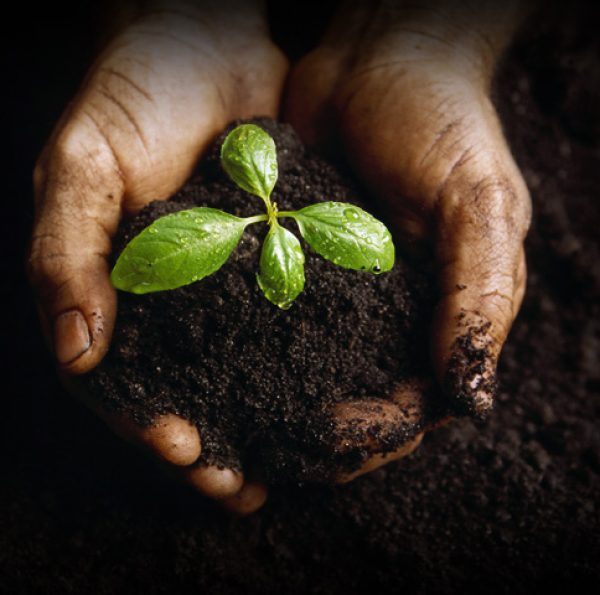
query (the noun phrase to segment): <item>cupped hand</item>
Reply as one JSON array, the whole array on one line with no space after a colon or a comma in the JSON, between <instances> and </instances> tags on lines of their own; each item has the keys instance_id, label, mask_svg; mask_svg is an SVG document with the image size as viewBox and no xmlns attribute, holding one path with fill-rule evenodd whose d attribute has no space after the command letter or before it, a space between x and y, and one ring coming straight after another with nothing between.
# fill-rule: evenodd
<instances>
[{"instance_id":1,"label":"cupped hand","mask_svg":"<svg viewBox=\"0 0 600 595\"><path fill-rule=\"evenodd\" d=\"M445 20L431 7L396 10L388 3L357 2L345 6L338 14L321 45L294 67L288 89L287 117L308 144L341 147L352 169L379 201L408 253L432 252L437 265L439 298L432 327L431 351L436 377L454 413L484 416L492 406L496 385L496 368L500 352L523 298L526 272L523 243L530 221L530 201L527 189L508 147L488 92L495 63L523 15L512 5L497 13L491 3L483 3L480 13L456 11ZM397 418L401 424L407 424L393 398L382 413L363 416L368 427ZM364 471L406 454L402 448L386 458L376 454L384 446L372 444L373 458L367 462ZM406 449L410 452L420 439L420 433ZM406 397L418 404L417 395Z\"/></svg>"},{"instance_id":2,"label":"cupped hand","mask_svg":"<svg viewBox=\"0 0 600 595\"><path fill-rule=\"evenodd\" d=\"M168 198L186 181L203 150L231 120L259 114L277 116L287 65L285 57L271 44L260 7L244 0L224 0L194 8L192 4L167 2L162 9L160 3L121 32L98 58L77 95L63 115L39 158L34 175L36 213L27 270L37 294L43 328L63 376L72 388L74 377L95 367L108 349L116 313L116 294L109 280L108 258L112 239L123 213L133 213L152 200ZM196 428L174 414L161 417L147 429L110 414L73 388L118 433L181 470L188 482L209 497L224 500L226 507L245 513L261 505L265 497L264 487L244 482L242 474L196 464L202 445Z\"/></svg>"}]
</instances>

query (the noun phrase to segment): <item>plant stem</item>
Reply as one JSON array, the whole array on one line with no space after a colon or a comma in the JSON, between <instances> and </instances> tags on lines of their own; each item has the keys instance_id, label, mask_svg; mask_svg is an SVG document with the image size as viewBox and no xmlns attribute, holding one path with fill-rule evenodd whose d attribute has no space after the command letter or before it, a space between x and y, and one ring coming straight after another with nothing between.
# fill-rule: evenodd
<instances>
[{"instance_id":1,"label":"plant stem","mask_svg":"<svg viewBox=\"0 0 600 595\"><path fill-rule=\"evenodd\" d=\"M278 211L276 203L272 203L268 213L268 222L269 226L276 226L277 224Z\"/></svg>"},{"instance_id":2,"label":"plant stem","mask_svg":"<svg viewBox=\"0 0 600 595\"><path fill-rule=\"evenodd\" d=\"M261 214L263 215L258 215L250 217L244 218L246 225L250 225L251 224L260 222L267 221L269 217L268 216L267 214Z\"/></svg>"},{"instance_id":3,"label":"plant stem","mask_svg":"<svg viewBox=\"0 0 600 595\"><path fill-rule=\"evenodd\" d=\"M262 196L261 194L260 198L261 197L266 207L267 211L269 215L271 214L273 209L271 201L269 196Z\"/></svg>"},{"instance_id":4,"label":"plant stem","mask_svg":"<svg viewBox=\"0 0 600 595\"><path fill-rule=\"evenodd\" d=\"M281 211L277 213L277 217L290 217L294 218L297 212L298 211Z\"/></svg>"}]
</instances>

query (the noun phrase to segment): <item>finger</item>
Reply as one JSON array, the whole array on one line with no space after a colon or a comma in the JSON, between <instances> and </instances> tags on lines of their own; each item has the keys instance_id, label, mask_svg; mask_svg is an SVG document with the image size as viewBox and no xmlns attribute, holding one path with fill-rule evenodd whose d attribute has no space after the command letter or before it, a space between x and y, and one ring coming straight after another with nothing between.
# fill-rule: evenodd
<instances>
[{"instance_id":1,"label":"finger","mask_svg":"<svg viewBox=\"0 0 600 595\"><path fill-rule=\"evenodd\" d=\"M436 248L440 271L441 299L435 315L433 335L433 355L439 381L451 398L456 413L484 416L492 406L497 387L496 370L499 355L518 309L524 285L524 273L518 271L522 258L522 244L528 225L528 196L524 185L516 184L505 177L487 176L471 187L463 182L448 190L448 194L440 199Z\"/></svg>"},{"instance_id":2,"label":"finger","mask_svg":"<svg viewBox=\"0 0 600 595\"><path fill-rule=\"evenodd\" d=\"M211 499L220 500L229 499L236 495L243 488L244 482L244 477L242 473L229 469L222 469L216 466L212 465L197 464L182 470L183 477L188 484L201 494Z\"/></svg>"},{"instance_id":3,"label":"finger","mask_svg":"<svg viewBox=\"0 0 600 595\"><path fill-rule=\"evenodd\" d=\"M157 416L150 425L140 425L123 415L108 411L82 387L81 383L77 378L62 372L59 376L61 382L69 394L75 397L102 419L116 435L148 453L170 464L177 466L184 466L191 465L196 462L201 453L201 441L197 428L187 420L174 414L166 414Z\"/></svg>"},{"instance_id":4,"label":"finger","mask_svg":"<svg viewBox=\"0 0 600 595\"><path fill-rule=\"evenodd\" d=\"M285 107L285 119L290 122L305 144L312 146L326 147L333 133L337 118L332 111L333 107L329 100L336 89L336 83L339 76L340 64L340 52L330 51L323 46L304 57L295 67L291 74L287 89Z\"/></svg>"},{"instance_id":5,"label":"finger","mask_svg":"<svg viewBox=\"0 0 600 595\"><path fill-rule=\"evenodd\" d=\"M176 466L188 466L196 462L201 453L201 441L196 427L188 421L174 414L166 414L156 417L149 426L142 426L124 417L112 414L102 414L103 418L115 433L124 439L138 446L166 462Z\"/></svg>"},{"instance_id":6,"label":"finger","mask_svg":"<svg viewBox=\"0 0 600 595\"><path fill-rule=\"evenodd\" d=\"M427 390L426 383L417 379L397 384L391 399L365 399L336 403L333 408L333 415L335 422L336 451L343 454L357 448L362 448L374 451L389 450L390 444L405 439L411 438L417 431L423 428L425 423L424 394Z\"/></svg>"},{"instance_id":7,"label":"finger","mask_svg":"<svg viewBox=\"0 0 600 595\"><path fill-rule=\"evenodd\" d=\"M382 466L405 457L412 453L420 444L425 433L419 433L413 438L394 451L389 453L380 453L372 455L358 470L350 473L340 473L337 478L337 483L347 483Z\"/></svg>"},{"instance_id":8,"label":"finger","mask_svg":"<svg viewBox=\"0 0 600 595\"><path fill-rule=\"evenodd\" d=\"M333 414L336 426L333 450L339 466L343 468L349 465L354 465L357 457L361 459L360 468L351 472L342 471L336 480L344 482L390 461L395 460L414 450L422 438L421 431L425 426L424 412L423 383L415 381L398 386L390 400L376 399L365 399L335 404Z\"/></svg>"},{"instance_id":9,"label":"finger","mask_svg":"<svg viewBox=\"0 0 600 595\"><path fill-rule=\"evenodd\" d=\"M37 295L42 314L43 326L58 363L63 370L73 373L84 372L95 366L107 350L115 315L115 292L109 282L106 258L110 251L110 237L116 229L120 215L120 203L123 192L123 183L111 150L99 134L89 127L68 125L57 140L56 149L48 159L37 167L34 176L34 187L36 198L36 214L28 262L28 273Z\"/></svg>"},{"instance_id":10,"label":"finger","mask_svg":"<svg viewBox=\"0 0 600 595\"><path fill-rule=\"evenodd\" d=\"M267 499L268 493L266 486L260 483L246 483L237 494L229 498L224 499L221 503L223 508L239 516L244 516L252 513L256 511L264 505Z\"/></svg>"}]
</instances>

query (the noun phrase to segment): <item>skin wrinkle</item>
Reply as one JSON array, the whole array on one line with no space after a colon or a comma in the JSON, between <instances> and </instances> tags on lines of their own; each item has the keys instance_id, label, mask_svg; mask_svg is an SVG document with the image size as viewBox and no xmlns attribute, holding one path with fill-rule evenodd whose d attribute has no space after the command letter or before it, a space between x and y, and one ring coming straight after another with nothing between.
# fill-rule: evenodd
<instances>
[{"instance_id":1,"label":"skin wrinkle","mask_svg":"<svg viewBox=\"0 0 600 595\"><path fill-rule=\"evenodd\" d=\"M56 286L54 288L53 286L53 291L57 294L58 294L63 291L65 287L71 284L74 280L74 276L71 276L66 278ZM66 311L71 308L68 308L64 310Z\"/></svg>"},{"instance_id":2,"label":"skin wrinkle","mask_svg":"<svg viewBox=\"0 0 600 595\"><path fill-rule=\"evenodd\" d=\"M124 82L151 103L154 103L154 97L151 95L144 89L136 83L127 75L117 70L114 67L104 66L98 69L98 74L106 73L110 77L115 77ZM110 84L105 83L106 89L110 88Z\"/></svg>"},{"instance_id":3,"label":"skin wrinkle","mask_svg":"<svg viewBox=\"0 0 600 595\"><path fill-rule=\"evenodd\" d=\"M178 43L192 50L193 54L202 54L207 60L206 64L219 65L215 70L221 75L225 71L235 79L233 71L229 64L232 57L243 56L242 61L242 66L245 59L244 44L242 40L249 36L247 30L238 41L233 33L229 33L227 37L227 44L223 46L221 38L213 28L207 23L203 27L200 33L194 32L192 39L202 40L203 44L197 44L192 40L185 39L170 32L167 32L162 29L155 30L138 27L133 29L133 36L139 34L143 37L144 35L161 37ZM254 41L251 43L245 43L245 45L250 47L254 46ZM229 59L225 62L222 58L222 55L226 55ZM233 51L231 46L235 40L237 43ZM208 33L210 37L208 40L204 33ZM220 51L214 51L216 47Z\"/></svg>"},{"instance_id":4,"label":"skin wrinkle","mask_svg":"<svg viewBox=\"0 0 600 595\"><path fill-rule=\"evenodd\" d=\"M470 124L465 123L463 127L464 129L461 134L454 134L454 138L450 137L450 142L443 152L444 157L449 157L456 153L456 151L461 149L466 146L471 155L469 156L465 156L462 161L458 165L458 167L462 167L471 159L477 159L480 154L476 140L472 139L473 135ZM467 116L462 117L464 122Z\"/></svg>"},{"instance_id":5,"label":"skin wrinkle","mask_svg":"<svg viewBox=\"0 0 600 595\"><path fill-rule=\"evenodd\" d=\"M107 223L103 217L94 212L87 213L87 218L92 220L96 224L97 228L101 229L105 236L107 241L106 257L110 254L111 239L116 231L117 225L113 224L110 228Z\"/></svg>"},{"instance_id":6,"label":"skin wrinkle","mask_svg":"<svg viewBox=\"0 0 600 595\"><path fill-rule=\"evenodd\" d=\"M438 188L434 193L435 198L432 206L434 211L436 211L438 218L442 217L440 212L442 208L447 211L448 205L447 187L452 184L452 176L463 164L468 162L473 149L469 145L466 148L462 150L458 157L450 167ZM456 208L461 198L457 197L454 200L454 208Z\"/></svg>"},{"instance_id":7,"label":"skin wrinkle","mask_svg":"<svg viewBox=\"0 0 600 595\"><path fill-rule=\"evenodd\" d=\"M508 259L507 259L502 249L494 248L487 254L478 253L474 258L468 258L468 269L472 270L471 275L464 275L472 285L478 279L478 285L482 286L492 281L500 280L504 276L512 282L512 273L501 273L502 269ZM466 267L459 267L463 269Z\"/></svg>"},{"instance_id":8,"label":"skin wrinkle","mask_svg":"<svg viewBox=\"0 0 600 595\"><path fill-rule=\"evenodd\" d=\"M510 200L516 200L516 195L510 183L505 177L501 177L493 178L486 176L471 188L472 201L477 204L483 196L491 203L497 202L500 204L505 204L508 196Z\"/></svg>"},{"instance_id":9,"label":"skin wrinkle","mask_svg":"<svg viewBox=\"0 0 600 595\"><path fill-rule=\"evenodd\" d=\"M133 127L135 131L135 136L139 141L143 149L146 160L148 164L152 163L146 140L145 140L143 131L133 114L127 109L125 105L110 93L101 88L95 90L116 106L126 119Z\"/></svg>"},{"instance_id":10,"label":"skin wrinkle","mask_svg":"<svg viewBox=\"0 0 600 595\"><path fill-rule=\"evenodd\" d=\"M58 267L51 255L41 257L36 255L28 259L27 264L27 272L28 278L34 289L37 293L39 298L42 299L48 294L53 291L54 286L48 283L48 279L53 279L60 276L63 272L65 259L63 255L59 255L56 259L59 262Z\"/></svg>"},{"instance_id":11,"label":"skin wrinkle","mask_svg":"<svg viewBox=\"0 0 600 595\"><path fill-rule=\"evenodd\" d=\"M59 295L65 288L78 280L78 273L90 266L80 267L74 266L79 262L89 262L95 258L100 259L106 266L106 255L92 251L82 254L78 253L60 252L39 255L29 260L27 269L29 281L38 294L38 300ZM64 277L64 271L71 271L70 275ZM54 282L57 278L61 281Z\"/></svg>"},{"instance_id":12,"label":"skin wrinkle","mask_svg":"<svg viewBox=\"0 0 600 595\"><path fill-rule=\"evenodd\" d=\"M99 146L102 145L109 151L113 161L113 173L117 175L121 182L122 186L119 190L122 192L124 190L125 182L125 177L122 169L120 165L118 157L111 144L105 135L103 129L92 114L86 109L84 108L77 113L87 119L93 126L98 134ZM97 176L97 171L93 173Z\"/></svg>"},{"instance_id":13,"label":"skin wrinkle","mask_svg":"<svg viewBox=\"0 0 600 595\"><path fill-rule=\"evenodd\" d=\"M508 295L503 293L498 290L494 290L489 292L481 294L480 295L481 298L497 297L504 300L508 301L510 303L511 311L512 309L513 301L512 297L508 296Z\"/></svg>"},{"instance_id":14,"label":"skin wrinkle","mask_svg":"<svg viewBox=\"0 0 600 595\"><path fill-rule=\"evenodd\" d=\"M469 274L465 273L465 263L460 257L452 256L445 260L440 260L438 264L438 269L441 275L446 281L440 284L441 297L445 297L454 294L457 282L461 282L468 286L462 293L465 300L465 291L471 292L478 288L482 291L487 286L503 279L508 280L511 286L513 283L513 277L511 273L504 273L494 270L490 270L490 263L494 261L485 257L481 257L475 264L470 260L468 268L470 270ZM498 256L498 260L501 264L505 261ZM457 272L460 274L458 278L451 273Z\"/></svg>"},{"instance_id":15,"label":"skin wrinkle","mask_svg":"<svg viewBox=\"0 0 600 595\"><path fill-rule=\"evenodd\" d=\"M423 167L425 162L432 153L437 152L447 138L456 128L461 126L465 120L462 116L453 120L445 126L441 131L437 133L433 142L420 160L419 166Z\"/></svg>"},{"instance_id":16,"label":"skin wrinkle","mask_svg":"<svg viewBox=\"0 0 600 595\"><path fill-rule=\"evenodd\" d=\"M99 228L95 225L88 225L91 218L95 224L98 218L104 218L107 212L102 212L101 204L88 204L84 201L79 205L76 200L71 200L62 193L63 198L55 204L49 203L42 211L44 222L40 224L40 229L44 231L49 228L63 230L63 239L68 237L89 235L90 230L93 231ZM82 191L77 193L71 193L78 195L90 194L90 190L81 185ZM72 212L75 205L80 206L81 210L76 212ZM109 237L113 234L110 230L101 237ZM65 216L70 215L70 222L65 224ZM50 210L50 214L46 215L45 210ZM115 208L116 215L119 208ZM116 229L116 223L113 228ZM107 228L103 227L102 231ZM78 224L76 227L74 223Z\"/></svg>"},{"instance_id":17,"label":"skin wrinkle","mask_svg":"<svg viewBox=\"0 0 600 595\"><path fill-rule=\"evenodd\" d=\"M111 194L122 196L121 204L121 208L128 212L134 212L140 209L146 204L145 200L138 201L139 204L135 204L131 196L129 196L127 187L124 187L120 192ZM117 164L117 171L124 182L125 176L123 173L123 167L119 158L113 148L111 141L105 140L107 148L111 150L113 157ZM81 111L83 115L92 121L99 133L104 136L103 130L98 122L89 110L85 109ZM155 175L157 170L161 167L169 167L162 162L158 168L154 164L146 168L150 173L150 175ZM150 160L149 150L144 145L146 158ZM136 137L140 143L143 143L142 138ZM114 121L110 123L113 127L117 126ZM187 156L187 151L182 155L185 159ZM175 159L176 155L171 155ZM117 221L115 228L118 223Z\"/></svg>"},{"instance_id":18,"label":"skin wrinkle","mask_svg":"<svg viewBox=\"0 0 600 595\"><path fill-rule=\"evenodd\" d=\"M147 36L162 39L167 39L187 48L195 53L201 53L212 60L216 59L213 53L208 51L200 45L195 44L179 37L171 33L160 30L155 30L139 28L136 28L134 32L136 36L142 37Z\"/></svg>"},{"instance_id":19,"label":"skin wrinkle","mask_svg":"<svg viewBox=\"0 0 600 595\"><path fill-rule=\"evenodd\" d=\"M141 67L148 71L151 75L156 76L156 71L151 64L144 60L140 60L134 57L130 56L123 57L119 55L119 60L125 62L134 66L134 71ZM121 46L116 45L111 47L116 55L122 48L126 47L125 45ZM132 43L128 45L134 45Z\"/></svg>"}]
</instances>

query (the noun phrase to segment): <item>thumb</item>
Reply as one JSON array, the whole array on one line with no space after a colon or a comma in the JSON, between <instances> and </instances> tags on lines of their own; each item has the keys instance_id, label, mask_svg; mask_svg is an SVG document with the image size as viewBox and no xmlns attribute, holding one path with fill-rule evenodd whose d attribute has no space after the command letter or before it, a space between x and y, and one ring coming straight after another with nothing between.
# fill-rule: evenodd
<instances>
[{"instance_id":1,"label":"thumb","mask_svg":"<svg viewBox=\"0 0 600 595\"><path fill-rule=\"evenodd\" d=\"M529 223L529 196L520 175L517 171L512 177L484 176L477 184L470 184L466 180L446 190L441 196L438 213L437 250L442 298L438 306L433 327L433 356L439 383L451 399L456 413L483 417L492 407L497 388L496 369L501 350L521 303L525 285L525 266L523 242Z\"/></svg>"},{"instance_id":2,"label":"thumb","mask_svg":"<svg viewBox=\"0 0 600 595\"><path fill-rule=\"evenodd\" d=\"M116 230L120 216L124 184L115 158L109 145L94 126L75 121L65 126L52 144L52 148L42 156L34 172L35 214L32 238L27 264L29 277L37 296L44 332L58 363L63 370L70 373L83 373L94 367L107 351L114 322L116 306L116 294L110 283L107 258L111 248L111 237Z\"/></svg>"}]
</instances>

